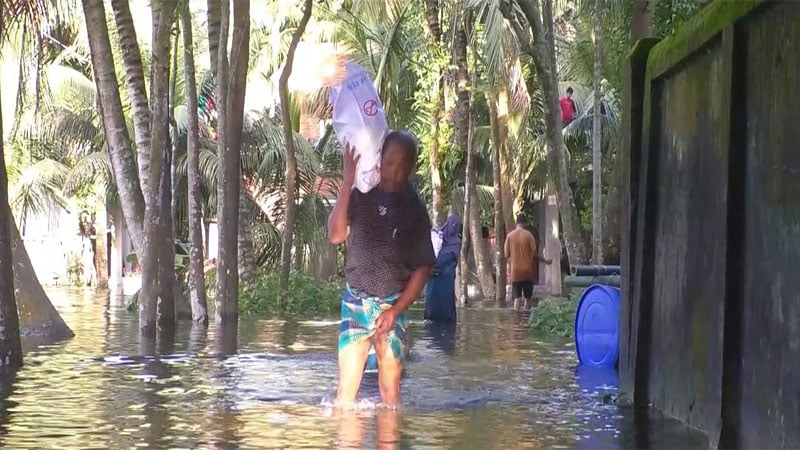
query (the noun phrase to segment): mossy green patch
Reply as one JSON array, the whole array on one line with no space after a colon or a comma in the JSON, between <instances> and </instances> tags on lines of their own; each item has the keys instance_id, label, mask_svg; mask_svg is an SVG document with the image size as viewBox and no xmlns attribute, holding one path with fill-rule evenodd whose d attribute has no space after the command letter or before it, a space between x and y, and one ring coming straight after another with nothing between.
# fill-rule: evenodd
<instances>
[{"instance_id":1,"label":"mossy green patch","mask_svg":"<svg viewBox=\"0 0 800 450\"><path fill-rule=\"evenodd\" d=\"M764 0L717 0L701 11L671 37L657 44L650 52L648 60L648 78L653 79L677 64L688 55L705 45L709 40L734 24L757 7L764 3Z\"/></svg>"}]
</instances>

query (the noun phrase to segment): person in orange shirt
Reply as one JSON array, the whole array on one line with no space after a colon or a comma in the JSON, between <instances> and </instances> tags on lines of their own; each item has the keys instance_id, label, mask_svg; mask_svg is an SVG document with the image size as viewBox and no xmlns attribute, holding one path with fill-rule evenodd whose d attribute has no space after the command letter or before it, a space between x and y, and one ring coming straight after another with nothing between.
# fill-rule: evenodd
<instances>
[{"instance_id":1,"label":"person in orange shirt","mask_svg":"<svg viewBox=\"0 0 800 450\"><path fill-rule=\"evenodd\" d=\"M519 309L523 303L529 309L533 296L533 288L538 271L538 262L542 261L546 264L551 264L552 260L543 258L539 253L536 240L532 233L524 228L524 215L518 214L516 221L516 227L506 237L504 250L509 266L509 280L512 284L512 297L514 301L514 309Z\"/></svg>"}]
</instances>

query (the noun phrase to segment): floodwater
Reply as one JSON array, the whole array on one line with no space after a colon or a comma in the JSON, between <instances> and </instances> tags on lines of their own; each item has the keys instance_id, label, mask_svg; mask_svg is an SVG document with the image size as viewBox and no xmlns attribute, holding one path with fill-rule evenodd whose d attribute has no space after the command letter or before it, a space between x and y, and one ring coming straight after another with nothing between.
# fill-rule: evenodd
<instances>
[{"instance_id":1,"label":"floodwater","mask_svg":"<svg viewBox=\"0 0 800 450\"><path fill-rule=\"evenodd\" d=\"M504 449L521 448L708 448L704 436L666 418L614 407L617 379L614 373L578 370L573 343L557 339L540 340L529 337L524 314L490 309L462 309L456 329L426 330L418 319L421 312L412 310L412 351L402 385L405 406L401 413L368 407L378 402L377 380L373 375L364 379L361 397L366 406L360 414L335 415L325 405L335 395L337 320L333 318L293 323L274 320L241 319L238 342L211 326L207 330L181 325L172 340L140 345L135 313L126 312L120 301L86 291L50 291L52 300L77 336L69 341L43 346L26 345L25 366L14 379L3 382L0 412L0 445L5 448L410 448Z\"/></svg>"}]
</instances>

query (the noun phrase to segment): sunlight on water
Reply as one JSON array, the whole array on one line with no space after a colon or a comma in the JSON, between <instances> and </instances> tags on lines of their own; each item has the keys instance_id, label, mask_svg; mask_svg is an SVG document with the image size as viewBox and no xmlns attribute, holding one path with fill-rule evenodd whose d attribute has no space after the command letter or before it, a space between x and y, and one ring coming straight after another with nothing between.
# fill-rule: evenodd
<instances>
[{"instance_id":1,"label":"sunlight on water","mask_svg":"<svg viewBox=\"0 0 800 450\"><path fill-rule=\"evenodd\" d=\"M121 301L77 291L51 291L55 304L77 336L64 343L26 348L25 366L14 379L2 382L2 415L0 419L0 444L8 448L409 448L616 448L639 447L684 448L707 446L704 438L671 421L620 410L609 402L617 393L615 372L577 369L572 342L528 338L525 317L516 313L493 310L462 310L457 328L422 326L418 311L412 312L412 350L402 384L404 407L397 411L381 408L376 375L365 375L357 412L336 412L329 407L336 390L337 367L336 356L337 317L291 323L274 320L241 320L235 354L213 325L207 330L183 324L173 338L157 342L154 346L140 345L135 314L124 310Z\"/></svg>"}]
</instances>

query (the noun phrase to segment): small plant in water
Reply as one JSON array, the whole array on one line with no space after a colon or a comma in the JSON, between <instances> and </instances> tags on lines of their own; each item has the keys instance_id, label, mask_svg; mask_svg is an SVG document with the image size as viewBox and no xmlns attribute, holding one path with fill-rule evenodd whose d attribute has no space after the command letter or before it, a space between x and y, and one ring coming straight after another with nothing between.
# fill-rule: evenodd
<instances>
[{"instance_id":1,"label":"small plant in water","mask_svg":"<svg viewBox=\"0 0 800 450\"><path fill-rule=\"evenodd\" d=\"M567 337L574 337L575 316L578 302L582 293L583 292L571 293L568 297L549 298L540 302L539 306L532 311L530 318L530 330L534 333Z\"/></svg>"}]
</instances>

